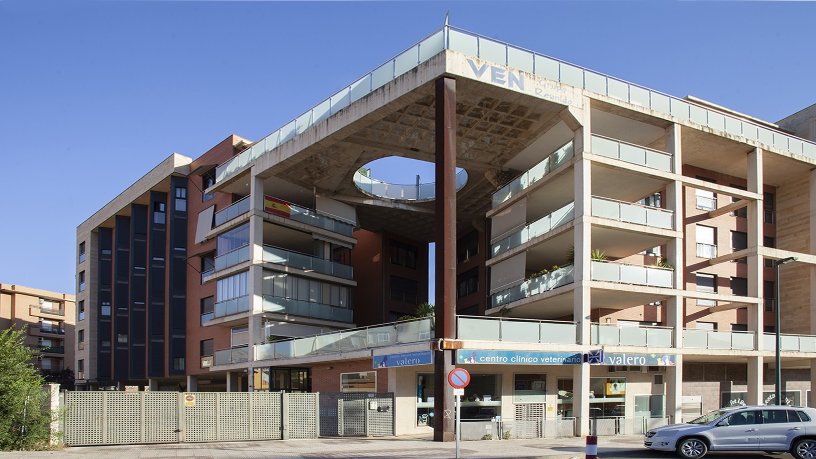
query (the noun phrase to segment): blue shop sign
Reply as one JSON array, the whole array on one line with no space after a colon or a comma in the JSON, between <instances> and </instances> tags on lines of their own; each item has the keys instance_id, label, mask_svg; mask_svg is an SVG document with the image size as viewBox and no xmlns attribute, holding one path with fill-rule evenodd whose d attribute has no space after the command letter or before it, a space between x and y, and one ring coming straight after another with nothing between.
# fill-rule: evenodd
<instances>
[{"instance_id":1,"label":"blue shop sign","mask_svg":"<svg viewBox=\"0 0 816 459\"><path fill-rule=\"evenodd\" d=\"M670 354L646 354L624 353L604 353L604 364L612 366L676 366L676 355Z\"/></svg>"},{"instance_id":2,"label":"blue shop sign","mask_svg":"<svg viewBox=\"0 0 816 459\"><path fill-rule=\"evenodd\" d=\"M426 351L421 351L381 355L377 355L373 356L373 369L411 366L431 364L433 363L433 351L428 350Z\"/></svg>"},{"instance_id":3,"label":"blue shop sign","mask_svg":"<svg viewBox=\"0 0 816 459\"><path fill-rule=\"evenodd\" d=\"M582 353L570 352L515 351L509 350L468 350L456 350L456 360L457 364L492 364L515 365L574 365L582 363L583 357Z\"/></svg>"}]
</instances>

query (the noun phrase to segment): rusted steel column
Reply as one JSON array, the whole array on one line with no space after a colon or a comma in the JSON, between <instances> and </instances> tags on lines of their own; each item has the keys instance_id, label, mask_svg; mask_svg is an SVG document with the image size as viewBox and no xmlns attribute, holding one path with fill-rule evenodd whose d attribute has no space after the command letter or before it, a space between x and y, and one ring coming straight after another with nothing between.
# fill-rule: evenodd
<instances>
[{"instance_id":1,"label":"rusted steel column","mask_svg":"<svg viewBox=\"0 0 816 459\"><path fill-rule=\"evenodd\" d=\"M435 81L435 172L436 178L435 201L435 237L436 249L435 272L435 338L455 338L456 290L456 142L456 80L444 77ZM448 373L453 367L453 351L436 351L435 360L434 441L452 441L454 437L454 398L446 378Z\"/></svg>"}]
</instances>

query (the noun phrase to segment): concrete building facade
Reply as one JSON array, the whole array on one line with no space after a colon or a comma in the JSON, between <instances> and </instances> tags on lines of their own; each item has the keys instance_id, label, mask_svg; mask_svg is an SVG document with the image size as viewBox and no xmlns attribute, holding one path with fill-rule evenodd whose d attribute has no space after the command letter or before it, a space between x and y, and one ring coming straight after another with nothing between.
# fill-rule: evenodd
<instances>
[{"instance_id":1,"label":"concrete building facade","mask_svg":"<svg viewBox=\"0 0 816 459\"><path fill-rule=\"evenodd\" d=\"M77 378L82 370L74 365L74 353L76 348L84 346L83 336L75 334L75 322L85 315L82 309L77 309L74 295L49 291L12 284L0 284L0 329L19 328L26 328L26 344L39 352L35 365L44 373L57 373L67 369L73 370Z\"/></svg>"},{"instance_id":2,"label":"concrete building facade","mask_svg":"<svg viewBox=\"0 0 816 459\"><path fill-rule=\"evenodd\" d=\"M398 435L434 429L436 439L449 440L453 423L433 414L452 409L452 393L444 378L454 365L473 373L462 415L471 419L572 420L577 435L586 434L591 419L657 419L672 423L727 404L773 402L775 330L784 332L781 344L783 395L789 403L809 404L816 345L813 294L816 289L815 149L805 111L776 125L692 97L677 98L447 25L263 139L252 143L229 141L194 161L185 161L187 183L200 183L201 205L188 205L186 357L187 390L222 387L228 390L298 390L394 392ZM378 180L368 164L391 155L436 163L436 182L399 185ZM435 317L396 322L427 290L427 248L435 241ZM114 217L116 207L78 230L81 237Z\"/></svg>"}]
</instances>

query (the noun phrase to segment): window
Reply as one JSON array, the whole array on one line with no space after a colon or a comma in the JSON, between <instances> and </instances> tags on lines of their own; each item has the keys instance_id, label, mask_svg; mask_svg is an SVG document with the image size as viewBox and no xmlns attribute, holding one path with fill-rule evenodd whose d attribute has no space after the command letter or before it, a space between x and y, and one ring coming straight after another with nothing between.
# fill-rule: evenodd
<instances>
[{"instance_id":1,"label":"window","mask_svg":"<svg viewBox=\"0 0 816 459\"><path fill-rule=\"evenodd\" d=\"M781 405L796 406L800 406L801 400L801 391L797 390L791 391L781 391L781 397L782 401ZM763 403L766 405L776 405L775 396L775 391L763 391Z\"/></svg>"},{"instance_id":2,"label":"window","mask_svg":"<svg viewBox=\"0 0 816 459\"><path fill-rule=\"evenodd\" d=\"M165 215L166 213L166 205L164 202L156 201L153 204L153 223L158 224L164 225L166 221Z\"/></svg>"},{"instance_id":3,"label":"window","mask_svg":"<svg viewBox=\"0 0 816 459\"><path fill-rule=\"evenodd\" d=\"M639 203L645 206L654 207L658 208L662 207L662 197L660 193L655 193L640 200Z\"/></svg>"},{"instance_id":4,"label":"window","mask_svg":"<svg viewBox=\"0 0 816 459\"><path fill-rule=\"evenodd\" d=\"M734 426L743 425L750 425L759 423L759 411L741 411L743 412L736 413L726 418L719 423L722 425Z\"/></svg>"},{"instance_id":5,"label":"window","mask_svg":"<svg viewBox=\"0 0 816 459\"><path fill-rule=\"evenodd\" d=\"M84 372L84 359L81 359L77 361L77 371L81 373L82 372Z\"/></svg>"},{"instance_id":6,"label":"window","mask_svg":"<svg viewBox=\"0 0 816 459\"><path fill-rule=\"evenodd\" d=\"M239 347L244 347L248 345L249 341L248 326L244 326L232 327L230 331L230 342L232 348Z\"/></svg>"},{"instance_id":7,"label":"window","mask_svg":"<svg viewBox=\"0 0 816 459\"><path fill-rule=\"evenodd\" d=\"M747 328L747 324L731 324L731 331L735 331L744 332L748 331Z\"/></svg>"},{"instance_id":8,"label":"window","mask_svg":"<svg viewBox=\"0 0 816 459\"><path fill-rule=\"evenodd\" d=\"M200 356L204 357L207 356L212 356L214 353L214 339L209 339L205 340L200 340Z\"/></svg>"},{"instance_id":9,"label":"window","mask_svg":"<svg viewBox=\"0 0 816 459\"><path fill-rule=\"evenodd\" d=\"M78 262L81 263L85 261L86 257L86 248L84 240L83 242L80 242L78 250L79 254L78 255Z\"/></svg>"},{"instance_id":10,"label":"window","mask_svg":"<svg viewBox=\"0 0 816 459\"><path fill-rule=\"evenodd\" d=\"M433 374L417 374L417 425L422 426L427 426L432 424L434 413L434 393L435 387Z\"/></svg>"},{"instance_id":11,"label":"window","mask_svg":"<svg viewBox=\"0 0 816 459\"><path fill-rule=\"evenodd\" d=\"M573 378L557 378L557 397L558 415L565 417L573 417Z\"/></svg>"},{"instance_id":12,"label":"window","mask_svg":"<svg viewBox=\"0 0 816 459\"><path fill-rule=\"evenodd\" d=\"M763 281L763 291L764 303L765 311L771 312L775 310L776 300L776 285L775 281Z\"/></svg>"},{"instance_id":13,"label":"window","mask_svg":"<svg viewBox=\"0 0 816 459\"><path fill-rule=\"evenodd\" d=\"M410 304L419 304L418 283L416 280L409 279L397 276L390 276L390 296L392 300Z\"/></svg>"},{"instance_id":14,"label":"window","mask_svg":"<svg viewBox=\"0 0 816 459\"><path fill-rule=\"evenodd\" d=\"M695 189L696 199L696 207L697 209L709 211L717 209L717 204L716 195L714 192L700 189ZM696 178L703 181L714 183L716 183L716 180L700 176L697 176Z\"/></svg>"},{"instance_id":15,"label":"window","mask_svg":"<svg viewBox=\"0 0 816 459\"><path fill-rule=\"evenodd\" d=\"M474 256L478 255L479 251L479 234L477 231L473 231L457 241L457 261L460 263L465 261Z\"/></svg>"},{"instance_id":16,"label":"window","mask_svg":"<svg viewBox=\"0 0 816 459\"><path fill-rule=\"evenodd\" d=\"M246 246L249 244L249 224L244 224L218 235L216 244L217 250L217 255L222 255Z\"/></svg>"},{"instance_id":17,"label":"window","mask_svg":"<svg viewBox=\"0 0 816 459\"><path fill-rule=\"evenodd\" d=\"M81 292L85 291L86 286L85 271L80 271L78 277L78 290Z\"/></svg>"},{"instance_id":18,"label":"window","mask_svg":"<svg viewBox=\"0 0 816 459\"><path fill-rule=\"evenodd\" d=\"M696 284L696 290L700 292L713 293L717 293L717 276L712 274L698 273L695 274ZM716 304L715 300L697 299L697 306L712 306Z\"/></svg>"},{"instance_id":19,"label":"window","mask_svg":"<svg viewBox=\"0 0 816 459\"><path fill-rule=\"evenodd\" d=\"M513 399L513 403L546 403L546 375L542 374L514 374Z\"/></svg>"},{"instance_id":20,"label":"window","mask_svg":"<svg viewBox=\"0 0 816 459\"><path fill-rule=\"evenodd\" d=\"M376 392L376 372L370 371L371 372L347 373L341 373L340 380L341 392Z\"/></svg>"},{"instance_id":21,"label":"window","mask_svg":"<svg viewBox=\"0 0 816 459\"><path fill-rule=\"evenodd\" d=\"M111 306L109 301L102 301L102 303L100 307L100 314L103 316L107 316L108 318L111 314Z\"/></svg>"},{"instance_id":22,"label":"window","mask_svg":"<svg viewBox=\"0 0 816 459\"><path fill-rule=\"evenodd\" d=\"M84 300L80 300L77 305L78 311L78 320L80 321L85 319L85 302Z\"/></svg>"},{"instance_id":23,"label":"window","mask_svg":"<svg viewBox=\"0 0 816 459\"><path fill-rule=\"evenodd\" d=\"M217 295L217 302L221 302L227 300L242 297L248 295L247 286L248 272L242 272L231 276L218 280L216 285Z\"/></svg>"},{"instance_id":24,"label":"window","mask_svg":"<svg viewBox=\"0 0 816 459\"><path fill-rule=\"evenodd\" d=\"M737 251L746 249L748 247L747 234L746 232L736 231L731 231L732 251L736 252Z\"/></svg>"},{"instance_id":25,"label":"window","mask_svg":"<svg viewBox=\"0 0 816 459\"><path fill-rule=\"evenodd\" d=\"M122 344L127 344L128 342L128 335L126 334L117 334L117 343Z\"/></svg>"},{"instance_id":26,"label":"window","mask_svg":"<svg viewBox=\"0 0 816 459\"><path fill-rule=\"evenodd\" d=\"M775 223L775 194L767 192L763 194L763 222L771 224Z\"/></svg>"},{"instance_id":27,"label":"window","mask_svg":"<svg viewBox=\"0 0 816 459\"><path fill-rule=\"evenodd\" d=\"M187 208L187 187L175 187L175 211L186 212Z\"/></svg>"},{"instance_id":28,"label":"window","mask_svg":"<svg viewBox=\"0 0 816 459\"><path fill-rule=\"evenodd\" d=\"M203 188L204 190L216 184L216 169L214 168L203 174L202 179ZM214 197L214 193L204 193L203 196L202 201L205 202L210 200Z\"/></svg>"},{"instance_id":29,"label":"window","mask_svg":"<svg viewBox=\"0 0 816 459\"><path fill-rule=\"evenodd\" d=\"M714 258L717 256L716 233L716 228L702 225L696 225L695 231L696 235L697 257L702 258Z\"/></svg>"},{"instance_id":30,"label":"window","mask_svg":"<svg viewBox=\"0 0 816 459\"><path fill-rule=\"evenodd\" d=\"M795 411L791 413L796 414L796 417L790 415L791 422L796 422L795 420L798 416L798 419L802 422L809 422L811 419L809 415L802 411ZM808 393L810 392L809 390Z\"/></svg>"},{"instance_id":31,"label":"window","mask_svg":"<svg viewBox=\"0 0 816 459\"><path fill-rule=\"evenodd\" d=\"M183 357L176 357L178 358L173 358L172 363L173 370L182 371L186 370L185 369L185 358Z\"/></svg>"},{"instance_id":32,"label":"window","mask_svg":"<svg viewBox=\"0 0 816 459\"><path fill-rule=\"evenodd\" d=\"M201 260L201 273L204 274L214 271L215 267L215 256L213 252L202 255L200 258Z\"/></svg>"},{"instance_id":33,"label":"window","mask_svg":"<svg viewBox=\"0 0 816 459\"><path fill-rule=\"evenodd\" d=\"M748 296L748 285L747 278L739 277L731 277L731 289L733 295L744 296Z\"/></svg>"},{"instance_id":34,"label":"window","mask_svg":"<svg viewBox=\"0 0 816 459\"><path fill-rule=\"evenodd\" d=\"M788 410L774 409L776 410L762 410L762 423L767 424L788 423ZM794 422L800 422L797 415Z\"/></svg>"},{"instance_id":35,"label":"window","mask_svg":"<svg viewBox=\"0 0 816 459\"><path fill-rule=\"evenodd\" d=\"M412 269L416 269L418 255L417 247L409 245L396 241L391 241L390 245L391 247L391 263L397 265L406 267Z\"/></svg>"},{"instance_id":36,"label":"window","mask_svg":"<svg viewBox=\"0 0 816 459\"><path fill-rule=\"evenodd\" d=\"M214 318L214 297L212 296L201 298L200 303L201 325L203 325L208 322Z\"/></svg>"},{"instance_id":37,"label":"window","mask_svg":"<svg viewBox=\"0 0 816 459\"><path fill-rule=\"evenodd\" d=\"M458 276L457 289L457 297L460 298L470 295L478 291L479 272L478 268L473 268Z\"/></svg>"},{"instance_id":38,"label":"window","mask_svg":"<svg viewBox=\"0 0 816 459\"><path fill-rule=\"evenodd\" d=\"M77 339L78 343L84 343L85 339L84 330L78 330L77 335Z\"/></svg>"}]
</instances>

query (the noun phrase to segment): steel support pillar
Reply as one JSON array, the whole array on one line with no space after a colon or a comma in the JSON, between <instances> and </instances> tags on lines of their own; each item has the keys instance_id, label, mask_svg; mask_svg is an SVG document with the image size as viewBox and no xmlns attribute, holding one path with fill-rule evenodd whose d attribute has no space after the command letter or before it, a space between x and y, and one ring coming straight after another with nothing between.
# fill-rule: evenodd
<instances>
[{"instance_id":1,"label":"steel support pillar","mask_svg":"<svg viewBox=\"0 0 816 459\"><path fill-rule=\"evenodd\" d=\"M435 237L436 249L435 272L435 335L436 339L447 338L455 338L456 284L456 191L455 183L456 163L456 82L453 78L442 77L435 81L435 175L436 181L435 198ZM445 377L453 367L453 351L438 350L435 354L434 425L434 441L454 441L454 397Z\"/></svg>"}]
</instances>

